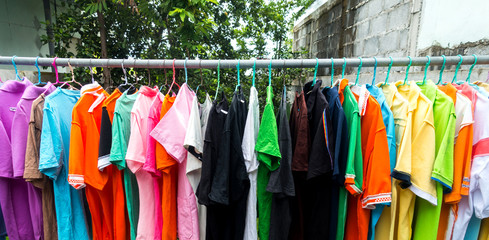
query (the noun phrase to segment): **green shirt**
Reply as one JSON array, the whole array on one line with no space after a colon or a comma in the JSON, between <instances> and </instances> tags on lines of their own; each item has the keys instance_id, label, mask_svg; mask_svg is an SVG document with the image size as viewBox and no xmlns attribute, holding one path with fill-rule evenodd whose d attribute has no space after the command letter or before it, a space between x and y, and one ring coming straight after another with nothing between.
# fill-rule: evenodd
<instances>
[{"instance_id":1,"label":"green shirt","mask_svg":"<svg viewBox=\"0 0 489 240\"><path fill-rule=\"evenodd\" d=\"M260 163L258 168L257 185L258 217L259 215L258 228L259 240L269 240L270 219L272 200L272 193L266 191L269 180L271 171L278 169L281 157L278 140L278 131L272 101L273 97L272 86L267 86L267 99L263 114L255 148L257 154L257 158Z\"/></svg>"},{"instance_id":2,"label":"green shirt","mask_svg":"<svg viewBox=\"0 0 489 240\"><path fill-rule=\"evenodd\" d=\"M127 90L119 98L116 102L114 113L112 129L112 142L110 158L110 162L115 165L121 170L124 169L124 185L126 202L129 219L130 227L131 240L136 239L139 214L139 191L135 175L126 167L126 162L125 158L130 134L130 123L131 111L138 94L127 95Z\"/></svg>"},{"instance_id":3,"label":"green shirt","mask_svg":"<svg viewBox=\"0 0 489 240\"><path fill-rule=\"evenodd\" d=\"M437 181L437 205L435 206L423 199L417 198L415 212L415 225L413 233L413 239L436 239L443 197L443 188L451 191L453 180L453 162L454 140L456 118L453 100L447 95L437 88L435 84L431 81L427 81L424 85L419 86L423 93L429 100L433 102L433 111L435 134L435 159L433 167L431 180Z\"/></svg>"}]
</instances>

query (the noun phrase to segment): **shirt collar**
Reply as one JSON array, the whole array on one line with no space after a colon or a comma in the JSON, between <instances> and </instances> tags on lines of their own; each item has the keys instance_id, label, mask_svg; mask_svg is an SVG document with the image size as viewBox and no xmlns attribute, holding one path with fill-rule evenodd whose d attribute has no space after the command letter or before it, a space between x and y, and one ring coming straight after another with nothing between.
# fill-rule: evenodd
<instances>
[{"instance_id":1,"label":"shirt collar","mask_svg":"<svg viewBox=\"0 0 489 240\"><path fill-rule=\"evenodd\" d=\"M313 83L312 81L305 84L304 87L305 96L306 104L308 111L308 116L311 116L316 100L317 96L318 93L323 94L319 92L320 87L322 83L322 81L321 80L317 80L313 87L312 85Z\"/></svg>"},{"instance_id":2,"label":"shirt collar","mask_svg":"<svg viewBox=\"0 0 489 240\"><path fill-rule=\"evenodd\" d=\"M398 81L394 84L398 89L399 92L406 92L407 90L407 99L409 103L409 111L414 111L417 107L418 102L418 98L419 98L421 93L421 89L414 82L408 85L407 84L402 86L399 86L404 82L402 81Z\"/></svg>"},{"instance_id":3,"label":"shirt collar","mask_svg":"<svg viewBox=\"0 0 489 240\"><path fill-rule=\"evenodd\" d=\"M143 94L149 97L152 97L156 95L159 91L158 87L151 88L147 86L142 86L140 90L139 89L139 93Z\"/></svg>"},{"instance_id":4,"label":"shirt collar","mask_svg":"<svg viewBox=\"0 0 489 240\"><path fill-rule=\"evenodd\" d=\"M34 85L26 78L25 77L23 81L11 80L5 82L0 89L0 90L8 92L22 92L28 87L32 85Z\"/></svg>"},{"instance_id":5,"label":"shirt collar","mask_svg":"<svg viewBox=\"0 0 489 240\"><path fill-rule=\"evenodd\" d=\"M428 80L425 84L420 86L420 89L422 89L422 94L426 96L428 99L434 103L436 98L437 92L437 88L435 84L430 80Z\"/></svg>"},{"instance_id":6,"label":"shirt collar","mask_svg":"<svg viewBox=\"0 0 489 240\"><path fill-rule=\"evenodd\" d=\"M31 86L27 87L22 96L22 99L31 100L36 98L40 96L40 94L44 93L48 94L55 90L56 89L52 83L50 82L48 82L44 87L40 87L33 85L29 85Z\"/></svg>"}]
</instances>

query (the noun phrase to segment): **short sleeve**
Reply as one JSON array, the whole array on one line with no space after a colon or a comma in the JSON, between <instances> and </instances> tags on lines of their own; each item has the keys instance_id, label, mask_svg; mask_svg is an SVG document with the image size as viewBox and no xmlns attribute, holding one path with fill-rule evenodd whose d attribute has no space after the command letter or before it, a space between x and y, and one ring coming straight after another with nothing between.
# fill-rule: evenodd
<instances>
[{"instance_id":1,"label":"short sleeve","mask_svg":"<svg viewBox=\"0 0 489 240\"><path fill-rule=\"evenodd\" d=\"M119 113L115 111L114 115L112 127L112 139L110 151L110 162L115 165L116 165L119 170L126 168L125 158L125 154L127 146L126 140L122 131L122 119Z\"/></svg>"},{"instance_id":2,"label":"short sleeve","mask_svg":"<svg viewBox=\"0 0 489 240\"><path fill-rule=\"evenodd\" d=\"M61 158L61 155L63 147L62 141L62 137L58 120L53 113L49 108L49 104L44 109L43 120L43 124L41 136L40 153L39 166L39 170L50 178L56 180L59 173L62 167L63 162Z\"/></svg>"},{"instance_id":3,"label":"short sleeve","mask_svg":"<svg viewBox=\"0 0 489 240\"><path fill-rule=\"evenodd\" d=\"M111 164L110 161L110 150L112 143L112 129L110 117L106 107L102 107L102 114L100 128L99 152L98 157L98 169L102 171L103 169Z\"/></svg>"},{"instance_id":4,"label":"short sleeve","mask_svg":"<svg viewBox=\"0 0 489 240\"><path fill-rule=\"evenodd\" d=\"M203 151L203 140L201 126L201 122L200 118L199 113L198 103L196 98L193 99L191 111L187 127L187 130L184 141L184 146L188 151L188 156L187 161L186 172L188 173L201 168L202 164L201 160Z\"/></svg>"},{"instance_id":5,"label":"short sleeve","mask_svg":"<svg viewBox=\"0 0 489 240\"><path fill-rule=\"evenodd\" d=\"M24 108L18 105L17 110L15 113L12 124L12 129L15 129L15 134L12 134L11 140L12 142L12 164L14 173L13 177L22 177L24 173L25 161L25 155L27 143L29 119L28 118Z\"/></svg>"},{"instance_id":6,"label":"short sleeve","mask_svg":"<svg viewBox=\"0 0 489 240\"><path fill-rule=\"evenodd\" d=\"M85 163L84 165L85 153L84 145L85 141L83 131L81 125L77 122L76 109L76 105L73 111L73 119L71 127L70 141L69 160L69 170L68 181L70 185L76 189L80 189L86 187L85 178Z\"/></svg>"},{"instance_id":7,"label":"short sleeve","mask_svg":"<svg viewBox=\"0 0 489 240\"><path fill-rule=\"evenodd\" d=\"M137 113L131 113L131 131L127 149L126 158L126 163L128 168L134 173L135 173L141 169L145 161L146 156L144 146L142 146L144 141L143 138L147 136L142 136L141 125L141 120Z\"/></svg>"},{"instance_id":8,"label":"short sleeve","mask_svg":"<svg viewBox=\"0 0 489 240\"><path fill-rule=\"evenodd\" d=\"M25 156L25 166L23 178L27 181L33 182L37 188L36 180L42 179L44 177L39 170L39 158L40 134L39 134L42 129L42 111L37 106L33 106L31 112L30 121L29 121L27 142ZM37 128L36 125L41 126L41 128Z\"/></svg>"},{"instance_id":9,"label":"short sleeve","mask_svg":"<svg viewBox=\"0 0 489 240\"><path fill-rule=\"evenodd\" d=\"M351 121L351 127L349 139L350 141L348 151L348 158L346 166L345 177L345 188L353 195L357 195L362 193L363 175L363 164L361 144L361 140L360 117L358 112L354 112Z\"/></svg>"},{"instance_id":10,"label":"short sleeve","mask_svg":"<svg viewBox=\"0 0 489 240\"><path fill-rule=\"evenodd\" d=\"M279 163L281 156L278 141L278 132L277 128L276 119L273 110L273 105L267 104L265 107L255 147L255 149L257 152L257 159L261 162L271 171L275 171L279 167Z\"/></svg>"}]
</instances>

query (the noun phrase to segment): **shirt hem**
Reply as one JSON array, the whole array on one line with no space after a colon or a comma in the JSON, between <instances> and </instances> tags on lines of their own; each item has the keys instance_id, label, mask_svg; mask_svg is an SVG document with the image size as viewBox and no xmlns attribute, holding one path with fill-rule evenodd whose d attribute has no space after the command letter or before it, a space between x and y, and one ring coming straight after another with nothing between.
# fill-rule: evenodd
<instances>
[{"instance_id":1,"label":"shirt hem","mask_svg":"<svg viewBox=\"0 0 489 240\"><path fill-rule=\"evenodd\" d=\"M103 171L104 169L105 168L112 164L111 163L109 159L110 159L110 154L108 154L103 156L102 156L98 158L98 167L99 171Z\"/></svg>"},{"instance_id":2,"label":"shirt hem","mask_svg":"<svg viewBox=\"0 0 489 240\"><path fill-rule=\"evenodd\" d=\"M421 198L425 199L426 200L430 203L435 206L437 206L437 198L419 188L414 185L411 185L409 188L413 193Z\"/></svg>"},{"instance_id":3,"label":"shirt hem","mask_svg":"<svg viewBox=\"0 0 489 240\"><path fill-rule=\"evenodd\" d=\"M400 181L399 185L400 185L402 189L405 189L412 186L411 177L412 176L408 173L400 171L395 170L391 173L391 177L392 177Z\"/></svg>"},{"instance_id":4,"label":"shirt hem","mask_svg":"<svg viewBox=\"0 0 489 240\"><path fill-rule=\"evenodd\" d=\"M392 193L379 193L381 194L371 195L370 195L362 199L362 207L364 208L371 209L375 209L377 204L387 204L391 202L392 201L391 194Z\"/></svg>"}]
</instances>

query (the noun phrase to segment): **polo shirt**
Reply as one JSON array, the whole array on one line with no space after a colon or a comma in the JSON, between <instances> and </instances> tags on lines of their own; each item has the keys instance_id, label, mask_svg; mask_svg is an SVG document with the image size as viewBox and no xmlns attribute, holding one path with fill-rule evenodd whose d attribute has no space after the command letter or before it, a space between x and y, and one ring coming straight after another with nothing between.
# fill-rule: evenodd
<instances>
[{"instance_id":1,"label":"polo shirt","mask_svg":"<svg viewBox=\"0 0 489 240\"><path fill-rule=\"evenodd\" d=\"M23 179L15 178L15 176L22 176L23 172L18 171L23 169L22 161L14 162L14 158L17 153L19 160L24 152L20 152L21 149L15 150L20 141L14 142L17 135L17 131L23 132L24 137L28 128L20 129L14 129L14 116L18 110L18 102L22 99L23 93L33 84L28 80L21 81L11 80L4 83L0 89L0 99L2 99L2 103L0 107L0 149L2 153L0 156L0 202L8 234L11 239L33 239L37 233L34 232L31 216L31 210L34 214L36 209L31 209L29 202L29 189L33 190L33 186L25 182Z\"/></svg>"},{"instance_id":2,"label":"polo shirt","mask_svg":"<svg viewBox=\"0 0 489 240\"><path fill-rule=\"evenodd\" d=\"M257 172L259 164L256 153L255 148L260 125L260 121L259 117L260 113L258 94L256 89L253 85L250 89L250 93L248 109L242 145L243 156L245 161L245 163L250 181L250 189L247 201L246 216L244 235L244 239L256 240L258 239L257 228Z\"/></svg>"},{"instance_id":3,"label":"polo shirt","mask_svg":"<svg viewBox=\"0 0 489 240\"><path fill-rule=\"evenodd\" d=\"M413 239L435 239L438 231L438 226L442 204L444 189L449 192L451 191L453 182L453 160L455 125L456 121L455 108L453 101L450 97L437 88L437 87L430 79L424 84L418 85L421 89L423 94L433 103L433 109L435 132L435 159L433 166L432 174L431 178L437 182L436 188L437 200L436 205L421 199L416 199L415 220L415 226L413 234Z\"/></svg>"},{"instance_id":4,"label":"polo shirt","mask_svg":"<svg viewBox=\"0 0 489 240\"><path fill-rule=\"evenodd\" d=\"M180 89L173 105L151 132L151 136L165 148L168 154L172 156L178 163L177 207L177 231L179 239L199 239L198 213L197 210L196 198L186 174L187 155L187 151L184 147L184 142L191 111L192 103L196 97L194 92L190 90L187 84L183 84Z\"/></svg>"},{"instance_id":5,"label":"polo shirt","mask_svg":"<svg viewBox=\"0 0 489 240\"><path fill-rule=\"evenodd\" d=\"M55 208L53 182L48 177L39 171L39 164L41 133L42 129L43 111L45 99L45 94L51 94L48 90L47 92L43 93L32 102L32 107L30 115L26 148L25 153L25 165L23 177L28 182L42 191L42 216L44 239L57 239L57 225Z\"/></svg>"},{"instance_id":6,"label":"polo shirt","mask_svg":"<svg viewBox=\"0 0 489 240\"><path fill-rule=\"evenodd\" d=\"M489 239L489 218L484 218L481 223L480 230L478 238L478 240L485 240Z\"/></svg>"},{"instance_id":7,"label":"polo shirt","mask_svg":"<svg viewBox=\"0 0 489 240\"><path fill-rule=\"evenodd\" d=\"M137 180L139 192L139 215L137 233L137 239L141 238L144 239L153 239L155 236L155 196L153 179L150 173L142 169L146 159L147 143L147 137L149 133L148 124L148 118L151 105L155 98L159 97L160 93L157 87L151 88L144 86L140 89L136 100L131 111L131 129L129 141L127 148L126 158L127 166L135 175Z\"/></svg>"},{"instance_id":8,"label":"polo shirt","mask_svg":"<svg viewBox=\"0 0 489 240\"><path fill-rule=\"evenodd\" d=\"M340 82L339 89L339 98L345 113L348 129L348 156L346 161L345 178L345 191L340 189L339 195L338 222L336 235L336 239L339 240L344 238L347 214L347 204L348 192L356 195L360 194L363 178L363 167L361 138L360 115L358 104L356 99L348 85L348 80L345 79Z\"/></svg>"},{"instance_id":9,"label":"polo shirt","mask_svg":"<svg viewBox=\"0 0 489 240\"><path fill-rule=\"evenodd\" d=\"M333 164L333 182L332 189L330 229L342 229L339 231L344 232L344 221L340 225L338 222L338 215L341 211L346 213L345 204L339 204L340 196L347 194L346 190L344 186L345 180L346 166L348 158L349 140L349 134L348 123L342 106L339 97L338 86L330 88L326 87L322 91L326 98L329 104L329 108L332 124L332 132L334 137ZM336 239L337 231L330 231L329 239Z\"/></svg>"},{"instance_id":10,"label":"polo shirt","mask_svg":"<svg viewBox=\"0 0 489 240\"><path fill-rule=\"evenodd\" d=\"M469 191L468 197L462 196L457 213L458 218L453 227L453 238L461 238L466 234L468 223L473 215L480 219L489 217L489 204L487 200L489 196L487 196L488 191L487 187L489 183L484 175L488 170L489 152L489 126L486 122L489 106L489 99L477 91L467 83L455 86L459 91L470 99L472 103L474 113L473 114L474 121L473 128L473 137L472 160Z\"/></svg>"},{"instance_id":11,"label":"polo shirt","mask_svg":"<svg viewBox=\"0 0 489 240\"><path fill-rule=\"evenodd\" d=\"M55 202L58 233L58 239L89 239L85 213L81 195L79 191L71 187L68 181L68 170L70 163L69 159L70 151L70 142L72 115L72 110L80 97L80 91L57 88L58 89L46 97L43 112L43 121L41 137L39 163L39 170L53 180ZM72 221L66 221L66 219L72 219Z\"/></svg>"},{"instance_id":12,"label":"polo shirt","mask_svg":"<svg viewBox=\"0 0 489 240\"><path fill-rule=\"evenodd\" d=\"M257 185L258 217L259 217L258 224L258 235L260 239L269 239L270 222L270 218L272 203L272 193L266 190L269 182L271 171L277 170L279 166L281 157L278 140L278 133L276 120L273 107L273 91L271 86L267 86L267 97L266 102L255 147L257 154L257 158L260 163L258 168Z\"/></svg>"},{"instance_id":13,"label":"polo shirt","mask_svg":"<svg viewBox=\"0 0 489 240\"><path fill-rule=\"evenodd\" d=\"M123 177L125 201L129 222L128 234L131 240L136 239L137 223L139 216L139 194L136 177L126 166L126 162L125 158L131 130L130 125L131 110L138 95L138 93L130 94L126 91L116 100L114 111L114 115L112 123L112 138L109 158L111 163L119 169L123 171Z\"/></svg>"},{"instance_id":14,"label":"polo shirt","mask_svg":"<svg viewBox=\"0 0 489 240\"><path fill-rule=\"evenodd\" d=\"M273 193L272 200L270 218L270 230L269 239L275 240L288 239L290 225L292 221L291 217L290 198L295 195L295 190L291 167L292 155L292 144L287 112L287 106L286 91L284 86L282 97L277 115L277 120L278 142L281 156L279 168L274 171L270 174L270 179L267 187L267 191Z\"/></svg>"},{"instance_id":15,"label":"polo shirt","mask_svg":"<svg viewBox=\"0 0 489 240\"><path fill-rule=\"evenodd\" d=\"M292 139L292 147L293 151L292 164L292 168L296 193L296 196L291 199L292 211L292 221L290 231L290 239L303 239L304 235L304 215L302 209L303 204L302 193L305 183L308 167L309 152L311 144L307 109L305 98L305 93L302 89L301 92L295 94L295 98L291 109L289 121L290 128Z\"/></svg>"},{"instance_id":16,"label":"polo shirt","mask_svg":"<svg viewBox=\"0 0 489 240\"><path fill-rule=\"evenodd\" d=\"M359 110L361 117L361 135L362 143L363 169L363 178L362 193L358 195L349 197L348 202L348 214L347 222L352 222L357 224L350 224L346 226L345 239L367 239L369 226L370 214L371 209L375 209L377 204L387 204L391 202L391 194L390 159L384 157L389 155L389 146L387 140L387 136L380 105L370 94L365 86L359 87L354 85L351 89L358 102Z\"/></svg>"},{"instance_id":17,"label":"polo shirt","mask_svg":"<svg viewBox=\"0 0 489 240\"><path fill-rule=\"evenodd\" d=\"M469 191L470 171L473 131L473 120L471 102L466 96L456 91L458 90L450 83L446 85L441 85L437 87L450 96L455 103L455 112L456 118L453 156L453 179L452 192L444 194L444 201L442 205L442 209L440 215L440 221L438 231L438 239L445 239L446 234L451 235L451 232L447 232L448 229L453 229L453 225L456 219L454 215L457 213L458 204L463 196L467 196Z\"/></svg>"}]
</instances>

